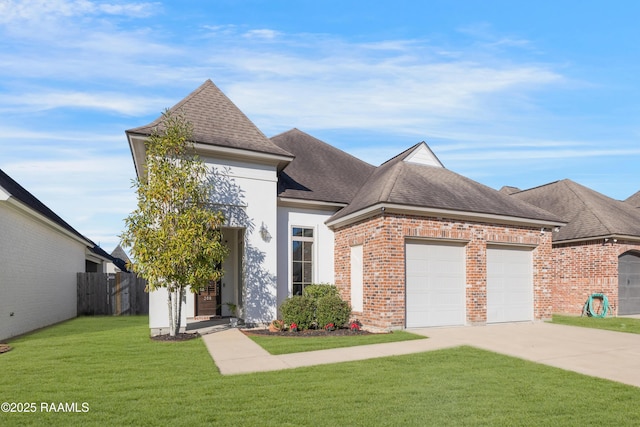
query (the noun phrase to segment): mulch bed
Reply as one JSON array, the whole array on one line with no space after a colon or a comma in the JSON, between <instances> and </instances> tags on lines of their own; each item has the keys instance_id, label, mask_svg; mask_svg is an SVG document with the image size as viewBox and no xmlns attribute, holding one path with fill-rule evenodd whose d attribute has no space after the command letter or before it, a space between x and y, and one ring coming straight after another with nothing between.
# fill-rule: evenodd
<instances>
[{"instance_id":1,"label":"mulch bed","mask_svg":"<svg viewBox=\"0 0 640 427\"><path fill-rule=\"evenodd\" d=\"M9 345L5 344L0 344L0 354L5 353L11 350L12 349Z\"/></svg>"},{"instance_id":2,"label":"mulch bed","mask_svg":"<svg viewBox=\"0 0 640 427\"><path fill-rule=\"evenodd\" d=\"M201 335L198 333L181 333L177 334L173 337L167 334L154 336L150 338L155 341L170 342L179 342L193 339L198 337Z\"/></svg>"},{"instance_id":3,"label":"mulch bed","mask_svg":"<svg viewBox=\"0 0 640 427\"><path fill-rule=\"evenodd\" d=\"M276 336L306 338L304 337L333 336L344 336L367 335L372 334L372 332L362 330L358 331L354 331L345 328L343 329L338 329L331 331L327 331L323 329L310 329L296 332L286 331L271 332L267 329L256 329L240 330L246 335Z\"/></svg>"}]
</instances>

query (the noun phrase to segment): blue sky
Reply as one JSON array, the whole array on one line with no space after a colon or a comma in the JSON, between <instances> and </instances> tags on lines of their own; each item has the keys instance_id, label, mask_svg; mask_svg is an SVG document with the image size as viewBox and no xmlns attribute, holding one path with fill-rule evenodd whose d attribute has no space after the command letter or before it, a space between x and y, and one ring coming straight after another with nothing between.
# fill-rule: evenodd
<instances>
[{"instance_id":1,"label":"blue sky","mask_svg":"<svg viewBox=\"0 0 640 427\"><path fill-rule=\"evenodd\" d=\"M32 1L0 0L0 167L83 234L110 251L117 245L125 216L134 209L136 198L130 184L135 172L124 131L150 122L210 77L268 137L296 127L376 165L420 141L426 141L446 167L496 189L506 185L528 188L567 178L617 199L625 199L640 189L640 24L640 2L632 1L367 1L194 1L157 2L36 0Z\"/></svg>"}]
</instances>

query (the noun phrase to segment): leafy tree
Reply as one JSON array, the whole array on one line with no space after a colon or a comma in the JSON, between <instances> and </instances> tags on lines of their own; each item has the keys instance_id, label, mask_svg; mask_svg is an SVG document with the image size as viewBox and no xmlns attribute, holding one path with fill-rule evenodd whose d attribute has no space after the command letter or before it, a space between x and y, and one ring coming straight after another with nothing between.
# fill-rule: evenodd
<instances>
[{"instance_id":1,"label":"leafy tree","mask_svg":"<svg viewBox=\"0 0 640 427\"><path fill-rule=\"evenodd\" d=\"M187 287L195 294L222 275L221 263L229 252L223 243L220 228L224 221L223 214L213 209L210 203L213 189L208 179L208 170L203 161L193 154L192 127L183 115L164 111L161 122L146 143L146 162L144 173L134 181L138 200L137 207L125 220L126 229L121 236L122 244L130 248L134 260L133 271L148 281L148 290L152 291L162 287L167 288L169 315L170 335L175 336L180 327L182 301Z\"/></svg>"}]
</instances>

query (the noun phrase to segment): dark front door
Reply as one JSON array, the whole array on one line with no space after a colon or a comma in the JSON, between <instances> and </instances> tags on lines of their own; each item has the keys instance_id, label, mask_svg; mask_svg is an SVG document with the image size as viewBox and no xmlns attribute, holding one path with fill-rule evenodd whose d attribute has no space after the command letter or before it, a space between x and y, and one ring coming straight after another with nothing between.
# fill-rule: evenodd
<instances>
[{"instance_id":1,"label":"dark front door","mask_svg":"<svg viewBox=\"0 0 640 427\"><path fill-rule=\"evenodd\" d=\"M216 282L211 282L210 285L201 291L196 296L196 316L208 316L221 315L221 296L220 281Z\"/></svg>"},{"instance_id":2,"label":"dark front door","mask_svg":"<svg viewBox=\"0 0 640 427\"><path fill-rule=\"evenodd\" d=\"M640 256L631 253L627 253L619 256L618 271L618 315L640 314Z\"/></svg>"}]
</instances>

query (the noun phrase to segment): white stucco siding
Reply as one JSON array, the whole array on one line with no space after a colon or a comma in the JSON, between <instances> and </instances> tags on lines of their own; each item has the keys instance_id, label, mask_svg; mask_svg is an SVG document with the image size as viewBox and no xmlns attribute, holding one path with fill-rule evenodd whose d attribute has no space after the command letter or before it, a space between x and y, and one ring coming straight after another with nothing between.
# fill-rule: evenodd
<instances>
[{"instance_id":1,"label":"white stucco siding","mask_svg":"<svg viewBox=\"0 0 640 427\"><path fill-rule=\"evenodd\" d=\"M230 180L242 189L240 197L231 195L233 201L238 201L246 205L244 218L234 218L237 223L230 223L229 226L240 226L245 228L244 260L243 295L242 313L245 322L255 324L266 323L276 318L277 308L277 284L276 280L277 268L277 172L275 167L267 168L263 166L257 169L249 166L234 165L228 168Z\"/></svg>"},{"instance_id":2,"label":"white stucco siding","mask_svg":"<svg viewBox=\"0 0 640 427\"><path fill-rule=\"evenodd\" d=\"M275 166L251 163L234 160L203 157L204 162L212 169L216 171L214 181L216 192L214 203L224 212L227 220L225 227L241 228L245 230L245 241L242 246L244 261L243 277L242 316L247 323L263 324L275 319L277 307L277 286L276 281L277 259L277 174ZM150 293L150 326L152 330L168 328L168 317L166 299L166 293ZM194 314L193 294L189 293L186 298L187 302L183 308L183 322ZM266 232L261 235L261 228ZM223 307L223 315L227 311Z\"/></svg>"},{"instance_id":3,"label":"white stucco siding","mask_svg":"<svg viewBox=\"0 0 640 427\"><path fill-rule=\"evenodd\" d=\"M4 202L0 203L0 340L75 317L77 313L77 273L85 270L85 245L79 241L67 236L26 213L11 206Z\"/></svg>"},{"instance_id":4,"label":"white stucco siding","mask_svg":"<svg viewBox=\"0 0 640 427\"><path fill-rule=\"evenodd\" d=\"M313 283L334 283L334 232L325 225L325 221L336 212L331 211L289 207L278 207L278 306L292 293L292 281L291 266L292 260L291 231L293 227L314 228L313 257Z\"/></svg>"}]
</instances>

